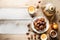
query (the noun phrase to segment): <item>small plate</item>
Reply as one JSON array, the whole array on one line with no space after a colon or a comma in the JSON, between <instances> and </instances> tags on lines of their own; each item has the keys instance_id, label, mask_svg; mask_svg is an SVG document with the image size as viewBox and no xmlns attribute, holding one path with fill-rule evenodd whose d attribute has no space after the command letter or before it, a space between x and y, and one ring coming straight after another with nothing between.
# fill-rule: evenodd
<instances>
[{"instance_id":1,"label":"small plate","mask_svg":"<svg viewBox=\"0 0 60 40\"><path fill-rule=\"evenodd\" d=\"M40 34L46 32L49 28L49 23L48 19L44 16L42 16L34 18L32 23L31 26L32 30L37 33ZM46 28L45 29L41 31L37 31L34 27L34 26L33 22L37 19L39 18L44 18L46 22Z\"/></svg>"}]
</instances>

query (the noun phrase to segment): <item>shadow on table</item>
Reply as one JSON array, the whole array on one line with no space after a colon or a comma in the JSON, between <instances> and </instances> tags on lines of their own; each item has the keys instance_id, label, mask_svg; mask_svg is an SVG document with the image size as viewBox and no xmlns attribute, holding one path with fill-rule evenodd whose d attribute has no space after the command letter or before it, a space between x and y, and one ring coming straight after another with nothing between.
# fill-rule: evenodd
<instances>
[{"instance_id":1,"label":"shadow on table","mask_svg":"<svg viewBox=\"0 0 60 40\"><path fill-rule=\"evenodd\" d=\"M50 40L60 40L57 38L50 38Z\"/></svg>"}]
</instances>

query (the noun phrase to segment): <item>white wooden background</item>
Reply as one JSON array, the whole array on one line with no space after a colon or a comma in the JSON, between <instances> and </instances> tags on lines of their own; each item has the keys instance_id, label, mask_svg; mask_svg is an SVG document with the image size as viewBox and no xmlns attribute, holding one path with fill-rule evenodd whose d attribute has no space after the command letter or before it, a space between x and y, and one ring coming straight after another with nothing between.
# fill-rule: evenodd
<instances>
[{"instance_id":1,"label":"white wooden background","mask_svg":"<svg viewBox=\"0 0 60 40\"><path fill-rule=\"evenodd\" d=\"M37 5L37 3L39 0L0 0L0 19L20 19L21 18L25 19L25 18L30 19L31 17L30 17L26 8L28 8L28 6L31 6L31 5L36 6ZM27 21L4 21L4 22L2 21L3 24L0 24L0 40L27 40L27 36L25 34L28 31L26 29L27 29L27 26L24 26L27 25L30 21L27 22ZM40 0L42 4L45 4L45 3L50 2L53 3L56 6L56 8L60 12L60 0ZM59 19L57 21L59 21L60 20L60 16L59 16L60 14L59 13L57 13L57 18ZM59 26L60 26L60 23L58 22ZM60 31L59 31L59 35L60 35ZM14 35L14 34L17 34L17 35ZM24 30L26 30L26 32ZM19 36L18 34L20 34ZM60 30L60 27L59 30ZM0 22L1 23L1 21ZM17 26L17 25L19 25ZM25 28L23 29L23 28ZM17 29L19 29L17 30ZM21 31L23 31L21 32ZM60 36L59 37L60 38ZM29 17L28 16L29 16ZM13 23L13 24L12 24ZM26 23L27 23L27 24ZM16 27L17 27L17 28ZM15 28L16 28L16 29ZM12 31L13 30L13 31ZM2 34L1 34L2 33ZM12 34L13 34L13 35Z\"/></svg>"},{"instance_id":2,"label":"white wooden background","mask_svg":"<svg viewBox=\"0 0 60 40\"><path fill-rule=\"evenodd\" d=\"M38 4L38 1L41 1L41 4L40 5L50 2L53 3L56 6L57 10L60 10L60 6L59 5L60 5L60 1L59 0L0 0L0 19L9 19L12 20L12 19L33 19L30 16L28 12L28 7L33 5L33 6L36 6ZM22 23L22 25L20 24L19 25L21 25L21 26L18 27L16 26L15 26L14 22L13 25L10 24L11 26L9 26L9 24L10 22L7 23L7 24L4 23L4 24L0 25L1 27L0 27L0 33L5 33L6 34L7 33L7 34L20 34L20 33L26 33L23 31L23 28L24 28L24 29L27 30L25 29L26 27L24 27L24 26L27 26L27 25L25 25L26 24L26 22L28 23L28 21L24 22L23 20L22 22L20 21ZM14 29L14 28L17 27L17 29ZM21 30L22 32L20 32ZM17 23L19 23L17 22ZM22 28L22 30L21 29ZM12 30L14 30L12 31ZM7 22L7 21L6 21ZM15 26L15 27L14 26ZM23 26L23 27L22 26ZM21 27L21 28L20 27ZM26 32L27 32L27 31Z\"/></svg>"},{"instance_id":3,"label":"white wooden background","mask_svg":"<svg viewBox=\"0 0 60 40\"><path fill-rule=\"evenodd\" d=\"M28 12L28 8L29 6L33 6L37 4L39 2L36 0L32 1L34 0L0 0L0 20L3 19L7 19L9 21L4 20L4 21L5 22L1 21L0 22L2 22L0 26L0 34L24 34L28 31L27 26L28 25L30 20L32 19L29 14ZM19 26L16 25L17 23L18 25ZM15 21L10 21L13 20ZM18 20L20 21L17 21Z\"/></svg>"}]
</instances>

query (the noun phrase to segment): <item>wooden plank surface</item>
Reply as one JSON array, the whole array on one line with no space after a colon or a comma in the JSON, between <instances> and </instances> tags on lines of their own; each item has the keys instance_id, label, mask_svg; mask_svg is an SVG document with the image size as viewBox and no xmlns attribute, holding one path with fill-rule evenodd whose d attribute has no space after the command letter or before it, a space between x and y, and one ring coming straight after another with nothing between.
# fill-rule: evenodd
<instances>
[{"instance_id":1,"label":"wooden plank surface","mask_svg":"<svg viewBox=\"0 0 60 40\"><path fill-rule=\"evenodd\" d=\"M18 8L23 7L27 7L31 5L34 5L32 6L36 5L39 0L33 0L35 1L31 0L0 0L0 8L3 8L1 7L6 8Z\"/></svg>"},{"instance_id":2,"label":"wooden plank surface","mask_svg":"<svg viewBox=\"0 0 60 40\"><path fill-rule=\"evenodd\" d=\"M20 35L9 35L9 34L0 34L0 40L27 40L27 36L25 34L20 34ZM43 0L43 4L49 2L53 3L56 6L56 8L59 12L55 14L57 15L57 22L59 24L58 38L59 38L59 40L60 40L60 22L59 21L60 20L60 0ZM0 8L3 8L4 7L4 8L7 8L7 7L13 7L14 8L15 7L15 8L18 8L18 7L24 7L25 4L21 6L19 6L20 4L17 3L18 5L15 5L13 2L16 0L12 1L12 0L10 1L10 3L9 2L8 0L0 0ZM6 3L8 1L8 3ZM12 1L12 3L11 2ZM16 3L16 2L15 2ZM11 4L10 3L11 3ZM13 3L13 4L12 3ZM12 4L12 5L11 5Z\"/></svg>"}]
</instances>

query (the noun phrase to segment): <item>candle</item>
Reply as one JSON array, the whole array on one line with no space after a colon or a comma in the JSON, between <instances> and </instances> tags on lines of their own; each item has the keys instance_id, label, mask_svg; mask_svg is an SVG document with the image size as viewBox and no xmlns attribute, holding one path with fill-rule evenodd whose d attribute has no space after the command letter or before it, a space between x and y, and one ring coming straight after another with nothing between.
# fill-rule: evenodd
<instances>
[{"instance_id":1,"label":"candle","mask_svg":"<svg viewBox=\"0 0 60 40\"><path fill-rule=\"evenodd\" d=\"M53 29L58 29L58 24L54 23L53 24Z\"/></svg>"},{"instance_id":2,"label":"candle","mask_svg":"<svg viewBox=\"0 0 60 40\"><path fill-rule=\"evenodd\" d=\"M41 36L41 40L47 40L47 35L46 34L42 34Z\"/></svg>"},{"instance_id":3,"label":"candle","mask_svg":"<svg viewBox=\"0 0 60 40\"><path fill-rule=\"evenodd\" d=\"M28 11L31 15L32 14L35 12L35 7L34 6L30 6L29 8L28 6Z\"/></svg>"}]
</instances>

